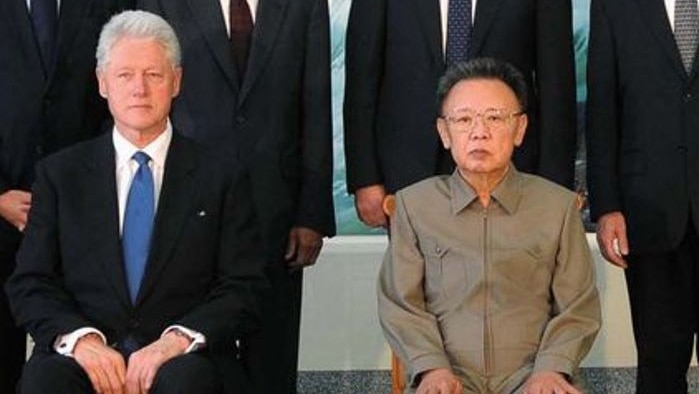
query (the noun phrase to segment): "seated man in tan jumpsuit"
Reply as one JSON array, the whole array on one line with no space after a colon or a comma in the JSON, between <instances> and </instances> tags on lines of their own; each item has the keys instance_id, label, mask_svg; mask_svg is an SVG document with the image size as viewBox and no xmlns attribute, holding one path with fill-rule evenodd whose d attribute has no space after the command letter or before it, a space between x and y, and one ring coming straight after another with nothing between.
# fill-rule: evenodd
<instances>
[{"instance_id":1,"label":"seated man in tan jumpsuit","mask_svg":"<svg viewBox=\"0 0 699 394\"><path fill-rule=\"evenodd\" d=\"M600 311L592 260L573 193L539 177L518 172L510 161L514 148L522 142L527 123L526 106L526 84L521 74L509 64L490 59L477 59L451 67L440 82L437 98L442 112L436 124L444 147L450 150L458 169L450 176L437 176L407 187L396 194L396 211L391 224L391 242L380 273L378 290L380 319L389 344L406 365L410 375L410 390L422 394L501 393L580 394L569 379L590 347L600 326Z\"/></svg>"}]
</instances>

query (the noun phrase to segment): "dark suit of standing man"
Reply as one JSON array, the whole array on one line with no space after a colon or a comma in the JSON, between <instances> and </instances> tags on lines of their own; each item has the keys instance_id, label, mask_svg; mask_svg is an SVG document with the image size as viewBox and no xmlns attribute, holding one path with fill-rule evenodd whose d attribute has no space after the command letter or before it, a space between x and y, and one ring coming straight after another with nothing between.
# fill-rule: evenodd
<instances>
[{"instance_id":1,"label":"dark suit of standing man","mask_svg":"<svg viewBox=\"0 0 699 394\"><path fill-rule=\"evenodd\" d=\"M46 27L53 38L51 54L42 55L29 10L32 6L32 0L5 0L0 3L0 283L4 283L15 266L15 254L21 238L21 230L26 224L27 212L31 204L29 189L34 178L33 171L36 160L52 152L94 135L108 115L106 107L98 95L94 73L94 52L100 28L110 15L121 9L129 7L130 0L99 0L86 2L79 0L63 0L55 3L57 16L52 25ZM0 393L12 393L25 359L25 334L15 326L3 292L0 296L0 338L4 338L2 347L3 367L0 371Z\"/></svg>"},{"instance_id":2,"label":"dark suit of standing man","mask_svg":"<svg viewBox=\"0 0 699 394\"><path fill-rule=\"evenodd\" d=\"M21 385L22 394L127 393L172 394L176 393L239 394L244 384L237 356L236 341L257 323L259 290L264 283L264 263L246 174L242 171L228 171L220 155L176 133L168 120L171 100L177 95L181 74L179 50L175 33L161 17L141 11L127 11L112 18L102 31L97 51L99 87L115 120L113 132L62 151L38 163L33 202L16 269L6 286L14 314L36 341L35 349L24 370Z\"/></svg>"},{"instance_id":3,"label":"dark suit of standing man","mask_svg":"<svg viewBox=\"0 0 699 394\"><path fill-rule=\"evenodd\" d=\"M695 58L698 22L690 30L695 40L684 45L674 35L680 27L689 25L661 0L592 0L588 72L588 120L587 124L588 170L592 218L597 221L597 237L604 258L625 270L638 358L637 393L687 393L686 373L691 357L699 319L699 241L696 236L699 217L699 94L698 62ZM697 1L689 1L688 8L693 8L696 22Z\"/></svg>"},{"instance_id":4,"label":"dark suit of standing man","mask_svg":"<svg viewBox=\"0 0 699 394\"><path fill-rule=\"evenodd\" d=\"M447 0L352 0L347 32L345 100L344 105L345 144L348 191L355 194L355 203L360 219L369 226L385 225L386 221L381 205L386 194L438 173L449 173L453 167L449 155L441 148L434 125L437 113L433 98L438 79L446 69L445 50L448 33ZM530 122L523 145L515 154L514 161L519 170L538 174L569 188L573 187L575 142L575 91L570 0L476 0L468 57L493 57L508 61L523 72L531 89L527 111Z\"/></svg>"},{"instance_id":5,"label":"dark suit of standing man","mask_svg":"<svg viewBox=\"0 0 699 394\"><path fill-rule=\"evenodd\" d=\"M172 115L173 124L186 135L205 144L219 147L251 169L252 193L261 223L264 244L273 263L268 268L272 289L264 305L262 330L244 343L245 349L243 357L259 393L292 393L296 391L296 377L302 280L301 267L314 263L322 244L322 236L332 236L335 230L332 197L332 134L330 116L329 20L326 0L230 0L235 5L249 7L253 25L246 50L240 47L240 30L246 29L229 16L228 9L219 0L140 0L139 6L163 15L174 27L182 44L184 72L181 94L174 104ZM229 38L231 29L237 36L233 43Z\"/></svg>"}]
</instances>

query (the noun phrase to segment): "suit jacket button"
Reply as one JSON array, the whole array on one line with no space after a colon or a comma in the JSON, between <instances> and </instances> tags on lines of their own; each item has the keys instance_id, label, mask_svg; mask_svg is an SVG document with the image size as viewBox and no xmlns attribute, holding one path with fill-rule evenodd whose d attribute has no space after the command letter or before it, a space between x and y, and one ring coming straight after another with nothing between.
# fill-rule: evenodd
<instances>
[{"instance_id":1,"label":"suit jacket button","mask_svg":"<svg viewBox=\"0 0 699 394\"><path fill-rule=\"evenodd\" d=\"M236 117L236 122L237 124L241 124L245 123L246 119L245 117L246 116L240 115Z\"/></svg>"},{"instance_id":2,"label":"suit jacket button","mask_svg":"<svg viewBox=\"0 0 699 394\"><path fill-rule=\"evenodd\" d=\"M687 102L691 101L692 98L692 94L690 93L685 93L683 102Z\"/></svg>"},{"instance_id":3,"label":"suit jacket button","mask_svg":"<svg viewBox=\"0 0 699 394\"><path fill-rule=\"evenodd\" d=\"M129 327L132 329L136 329L139 328L140 324L139 324L138 320L134 319L131 319L129 323Z\"/></svg>"}]
</instances>

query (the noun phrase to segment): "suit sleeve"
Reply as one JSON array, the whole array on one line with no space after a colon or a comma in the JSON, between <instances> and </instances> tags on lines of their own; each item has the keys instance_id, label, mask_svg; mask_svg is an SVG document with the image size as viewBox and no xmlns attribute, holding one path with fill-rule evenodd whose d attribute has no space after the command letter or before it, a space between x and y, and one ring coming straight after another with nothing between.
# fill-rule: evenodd
<instances>
[{"instance_id":1,"label":"suit sleeve","mask_svg":"<svg viewBox=\"0 0 699 394\"><path fill-rule=\"evenodd\" d=\"M311 228L327 236L335 235L335 225L332 192L333 158L333 134L331 116L331 111L329 18L326 0L314 0L306 32L306 41L305 66L303 78L302 109L302 176L298 207L295 222L296 226Z\"/></svg>"},{"instance_id":2,"label":"suit sleeve","mask_svg":"<svg viewBox=\"0 0 699 394\"><path fill-rule=\"evenodd\" d=\"M572 12L570 0L540 0L537 4L537 32L536 87L539 100L540 146L538 171L541 175L571 189L574 185L574 169L576 145L576 112L575 73L572 37Z\"/></svg>"},{"instance_id":3,"label":"suit sleeve","mask_svg":"<svg viewBox=\"0 0 699 394\"><path fill-rule=\"evenodd\" d=\"M418 246L418 240L409 218L409 214L403 197L400 192L396 196L396 213L391 223L391 241L383 261L378 280L378 299L379 319L385 336L391 347L408 367L411 381L414 386L417 382L417 377L423 372L438 368L452 369L445 351L441 333L435 316L426 310L425 295L423 287L425 268L425 259Z\"/></svg>"},{"instance_id":4,"label":"suit sleeve","mask_svg":"<svg viewBox=\"0 0 699 394\"><path fill-rule=\"evenodd\" d=\"M619 134L619 112L620 108L617 75L616 56L608 19L605 12L604 1L592 0L590 18L590 40L588 54L587 81L588 86L586 135L587 151L587 172L591 206L591 215L594 221L606 213L621 210L618 170Z\"/></svg>"},{"instance_id":5,"label":"suit sleeve","mask_svg":"<svg viewBox=\"0 0 699 394\"><path fill-rule=\"evenodd\" d=\"M376 133L377 113L384 58L386 5L385 0L352 0L347 29L345 61L346 71L344 106L344 138L347 184L348 192L353 193L359 188L384 182L380 167Z\"/></svg>"},{"instance_id":6,"label":"suit sleeve","mask_svg":"<svg viewBox=\"0 0 699 394\"><path fill-rule=\"evenodd\" d=\"M37 167L35 183L33 189L32 207L21 247L18 252L16 270L6 283L6 290L13 313L19 325L24 327L32 337L38 347L50 350L56 337L83 327L93 325L79 311L72 298L64 287L59 246L57 194L47 170L48 166L41 163Z\"/></svg>"},{"instance_id":7,"label":"suit sleeve","mask_svg":"<svg viewBox=\"0 0 699 394\"><path fill-rule=\"evenodd\" d=\"M251 331L258 324L260 295L266 286L266 282L263 271L265 263L260 247L259 230L255 216L250 193L249 175L241 172L227 194L221 225L216 279L207 296L205 302L192 310L175 323L204 334L209 348L229 347L233 340Z\"/></svg>"}]
</instances>

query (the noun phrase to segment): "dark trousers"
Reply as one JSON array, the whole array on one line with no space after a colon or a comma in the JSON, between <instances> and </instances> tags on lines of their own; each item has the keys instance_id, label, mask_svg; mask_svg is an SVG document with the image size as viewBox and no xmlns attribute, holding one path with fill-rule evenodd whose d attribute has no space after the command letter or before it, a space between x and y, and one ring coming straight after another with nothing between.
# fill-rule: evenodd
<instances>
[{"instance_id":1,"label":"dark trousers","mask_svg":"<svg viewBox=\"0 0 699 394\"><path fill-rule=\"evenodd\" d=\"M95 393L87 375L80 365L72 358L53 353L36 353L29 360L22 375L21 388L21 394L87 394ZM222 380L215 366L208 357L194 353L174 358L161 366L156 376L153 388L148 392L152 394L219 394L223 392ZM242 373L240 369L235 370L227 369L226 374L238 374ZM239 390L229 390L228 393L239 393Z\"/></svg>"},{"instance_id":2,"label":"dark trousers","mask_svg":"<svg viewBox=\"0 0 699 394\"><path fill-rule=\"evenodd\" d=\"M296 394L301 303L302 293L302 271L288 272L284 263L268 267L267 274L270 286L262 301L262 316L259 330L247 337L242 343L242 358L254 388L253 392L263 394Z\"/></svg>"},{"instance_id":3,"label":"dark trousers","mask_svg":"<svg viewBox=\"0 0 699 394\"><path fill-rule=\"evenodd\" d=\"M676 249L669 252L632 255L628 257L629 267L625 272L631 307L631 312L638 358L637 393L662 394L687 394L687 385L686 374L690 363L699 314L698 292L699 288L699 241L696 231L690 222L684 239Z\"/></svg>"},{"instance_id":4,"label":"dark trousers","mask_svg":"<svg viewBox=\"0 0 699 394\"><path fill-rule=\"evenodd\" d=\"M26 333L15 324L4 289L5 282L14 269L16 252L21 240L21 235L16 229L0 218L0 355L2 359L2 367L0 367L0 393L15 393L15 388L20 377L26 356Z\"/></svg>"},{"instance_id":5,"label":"dark trousers","mask_svg":"<svg viewBox=\"0 0 699 394\"><path fill-rule=\"evenodd\" d=\"M15 393L15 388L20 377L25 360L26 350L26 335L24 331L16 326L8 305L6 296L0 287L0 353L2 356L2 367L0 367L0 393Z\"/></svg>"}]
</instances>

